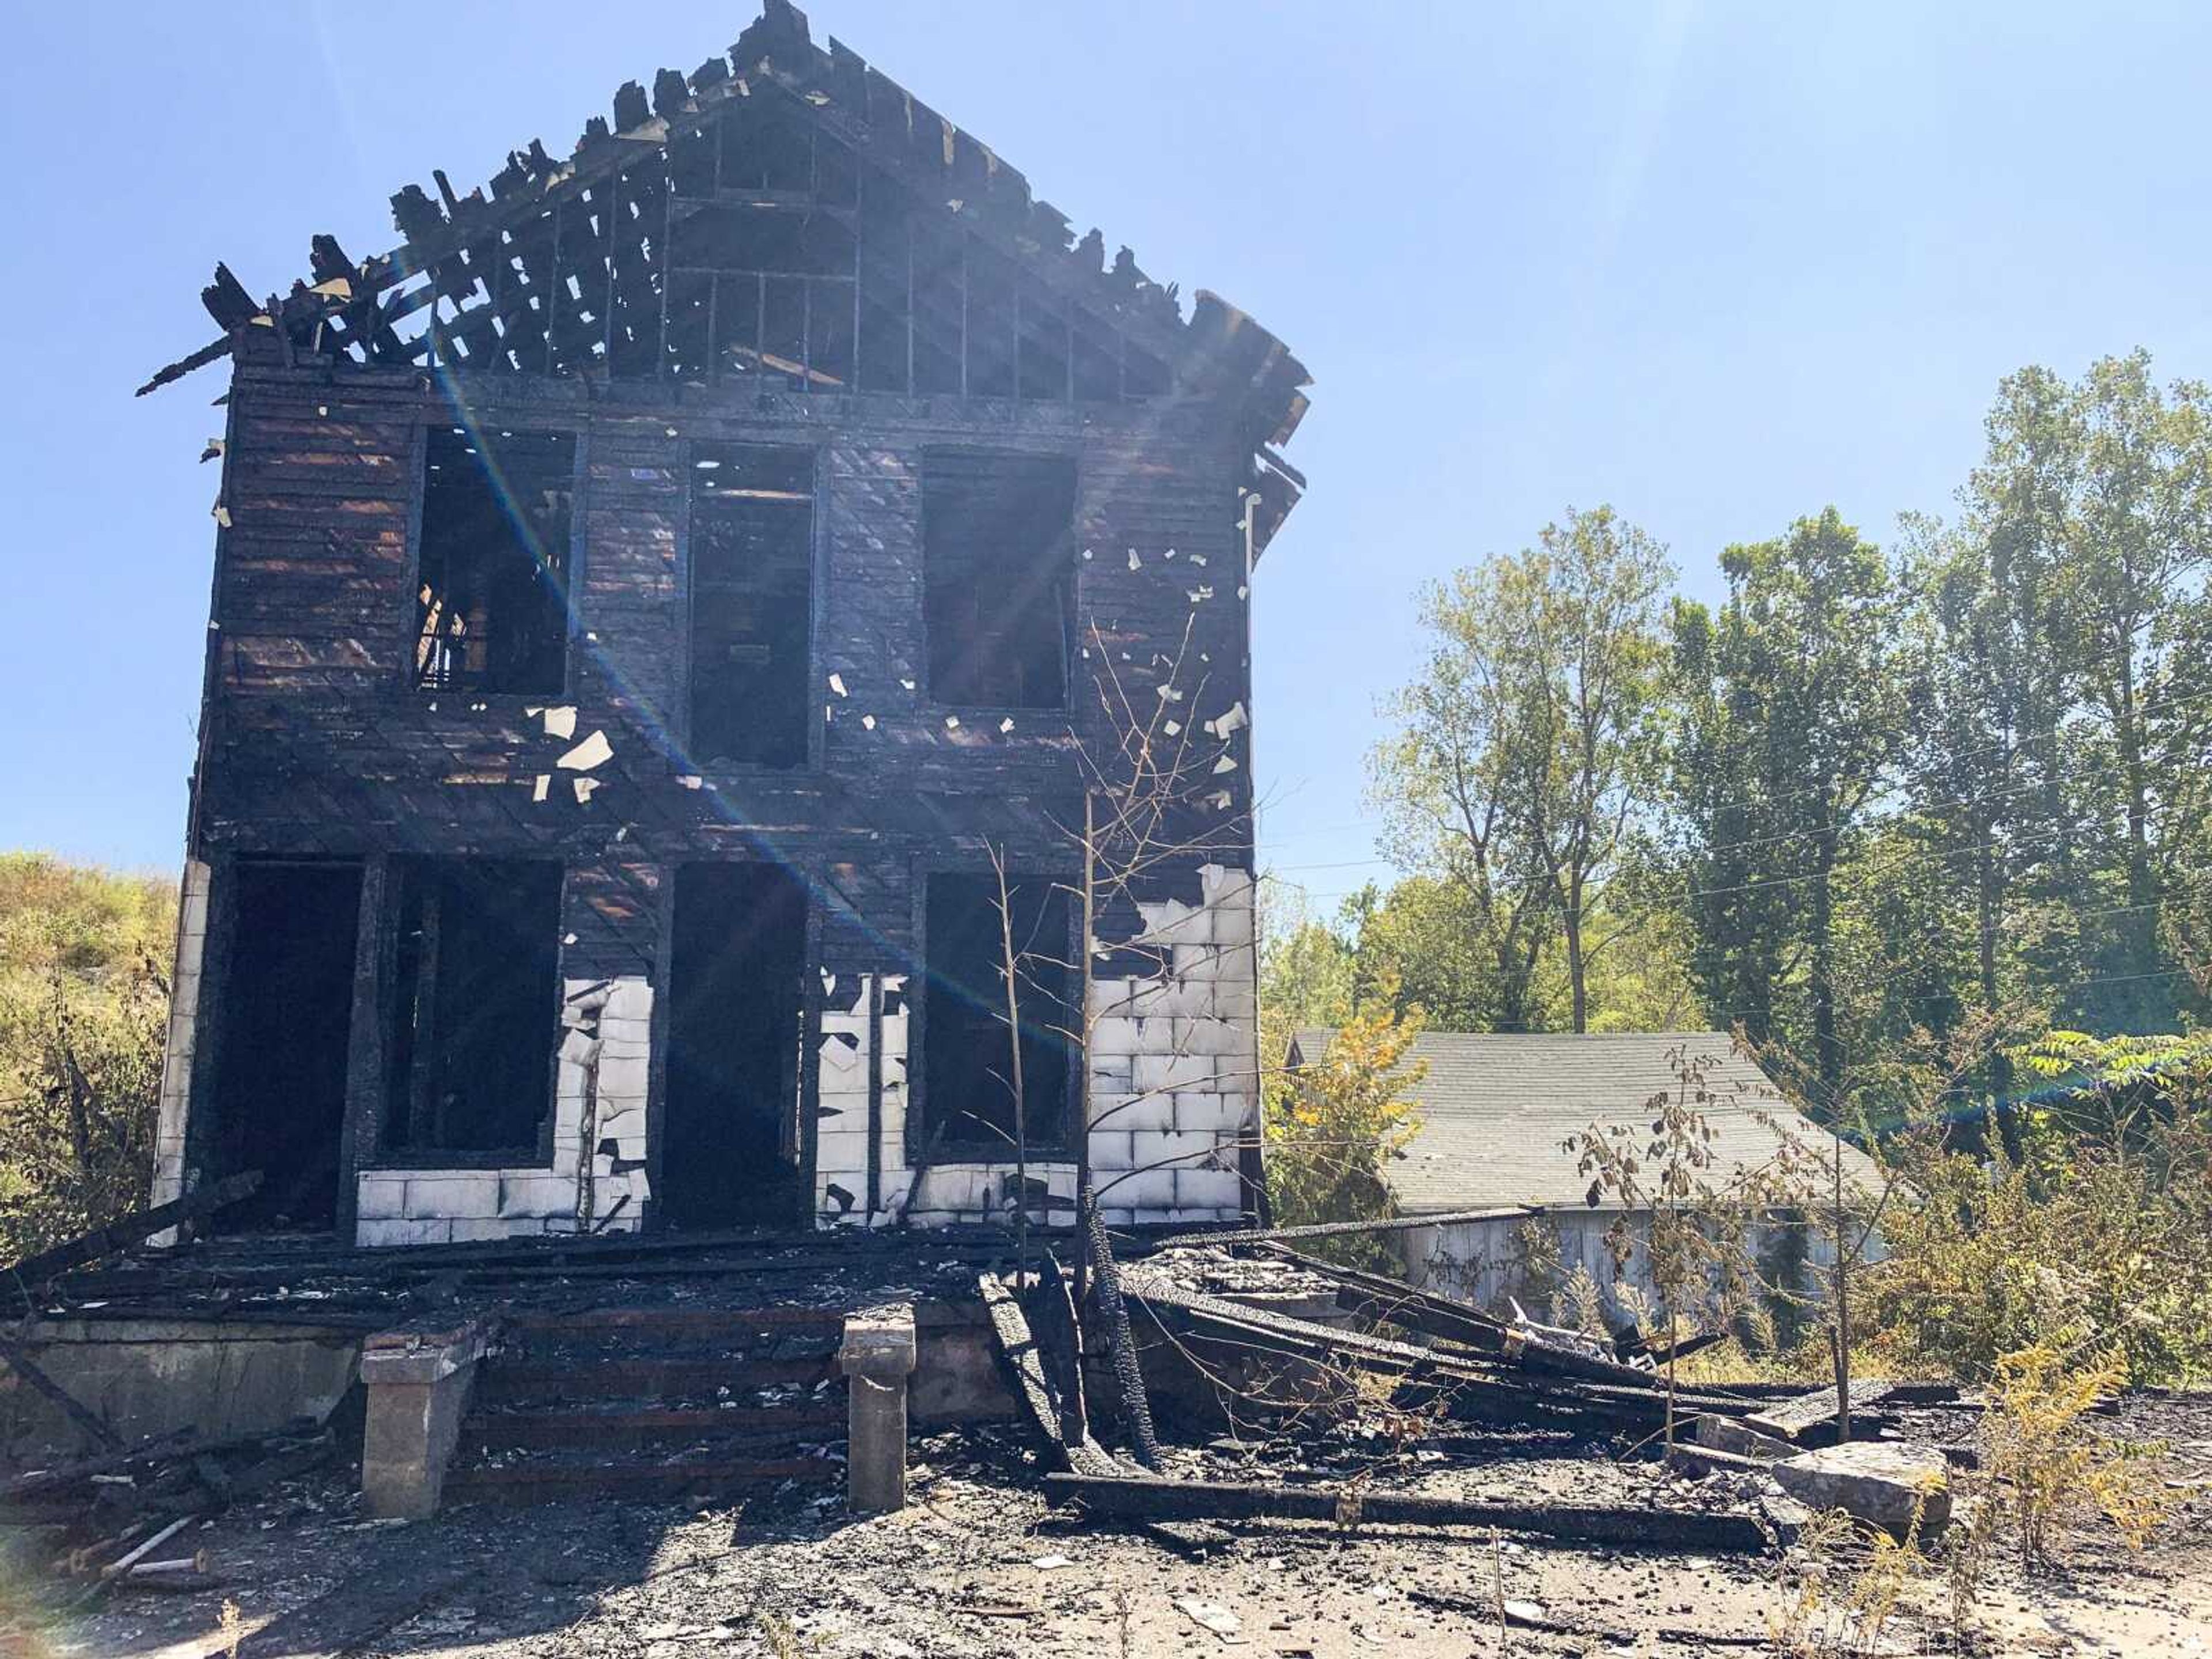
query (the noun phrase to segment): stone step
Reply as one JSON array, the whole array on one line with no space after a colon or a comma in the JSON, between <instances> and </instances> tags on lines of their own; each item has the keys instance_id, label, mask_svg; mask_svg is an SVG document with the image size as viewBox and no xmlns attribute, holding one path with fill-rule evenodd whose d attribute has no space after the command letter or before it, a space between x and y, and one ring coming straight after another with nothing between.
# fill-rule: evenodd
<instances>
[{"instance_id":1,"label":"stone step","mask_svg":"<svg viewBox=\"0 0 2212 1659\"><path fill-rule=\"evenodd\" d=\"M629 1449L734 1439L839 1441L845 1433L846 1406L842 1398L805 1399L782 1404L712 1407L614 1404L600 1407L560 1407L482 1410L471 1414L462 1431L461 1443L466 1449Z\"/></svg>"},{"instance_id":2,"label":"stone step","mask_svg":"<svg viewBox=\"0 0 2212 1659\"><path fill-rule=\"evenodd\" d=\"M669 1305L620 1305L567 1311L539 1310L511 1311L501 1317L502 1330L526 1337L622 1334L649 1339L744 1334L759 1338L801 1332L835 1338L841 1332L844 1316L838 1310L786 1306L734 1308L672 1304Z\"/></svg>"},{"instance_id":3,"label":"stone step","mask_svg":"<svg viewBox=\"0 0 2212 1659\"><path fill-rule=\"evenodd\" d=\"M817 1355L778 1358L705 1355L604 1358L499 1358L484 1363L477 1377L477 1396L485 1401L514 1403L592 1400L714 1401L726 1389L734 1397L770 1386L795 1384L809 1388L825 1381L840 1380L833 1346Z\"/></svg>"},{"instance_id":4,"label":"stone step","mask_svg":"<svg viewBox=\"0 0 2212 1659\"><path fill-rule=\"evenodd\" d=\"M579 1369L633 1360L665 1360L734 1365L813 1360L835 1355L841 1338L836 1328L756 1330L683 1327L659 1329L611 1327L564 1332L504 1333L490 1362L495 1364L538 1367L566 1365Z\"/></svg>"},{"instance_id":5,"label":"stone step","mask_svg":"<svg viewBox=\"0 0 2212 1659\"><path fill-rule=\"evenodd\" d=\"M447 1477L444 1491L448 1501L521 1504L585 1498L612 1498L641 1501L675 1501L715 1498L789 1481L829 1487L842 1477L842 1459L817 1454L736 1455L720 1451L664 1459L522 1455L505 1461L455 1468Z\"/></svg>"}]
</instances>

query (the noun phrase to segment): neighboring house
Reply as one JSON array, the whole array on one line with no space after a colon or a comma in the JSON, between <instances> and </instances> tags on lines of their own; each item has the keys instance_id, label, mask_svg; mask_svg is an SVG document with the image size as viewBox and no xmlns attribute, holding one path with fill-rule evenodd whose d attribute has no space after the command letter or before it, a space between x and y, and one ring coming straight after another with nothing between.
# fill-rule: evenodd
<instances>
[{"instance_id":1,"label":"neighboring house","mask_svg":"<svg viewBox=\"0 0 2212 1659\"><path fill-rule=\"evenodd\" d=\"M1088 1139L1103 1187L1168 1142L1102 1200L1109 1221L1217 1221L1248 1207L1237 1153L1256 1133L1248 584L1303 482L1275 453L1301 420L1307 375L1278 339L1210 293L1188 303L1032 193L1021 173L839 43L818 46L788 0L771 0L726 57L623 87L565 158L532 143L499 159L487 190L394 197L399 247L362 261L318 235L305 278L265 300L221 268L204 296L220 337L156 375L148 391L220 360L228 369L206 670L189 817L177 990L161 1096L155 1199L252 1169L264 1186L220 1223L394 1245L612 1229L968 1222L1007 1213L1013 1158L993 858L1012 872L1015 931L1032 950L1023 1018L1031 1202L1070 1200L1076 1174L1079 963L1091 958L1093 1012L1172 1014L1110 1020L1091 1058L1101 1095L1146 1101ZM1122 755L1101 680L1117 707L1160 712L1206 774L1164 854L1077 940L1085 769Z\"/></svg>"},{"instance_id":2,"label":"neighboring house","mask_svg":"<svg viewBox=\"0 0 2212 1659\"><path fill-rule=\"evenodd\" d=\"M1553 1297L1577 1267L1586 1267L1613 1310L1616 1263L1607 1237L1621 1222L1639 1237L1648 1230L1649 1212L1629 1212L1610 1190L1589 1204L1592 1180L1568 1144L1593 1128L1628 1127L1639 1159L1650 1142L1655 1096L1679 1093L1685 1065L1699 1065L1715 1100L1699 1109L1711 1131L1711 1164L1696 1177L1717 1189L1744 1170L1773 1170L1791 1140L1825 1168L1841 1144L1846 1182L1862 1193L1880 1191L1881 1177L1871 1159L1806 1118L1784 1099L1765 1074L1722 1032L1503 1035L1430 1032L1415 1039L1403 1063L1427 1069L1408 1096L1418 1103L1419 1126L1407 1148L1384 1171L1401 1212L1409 1218L1527 1206L1541 1214L1420 1226L1398 1235L1408 1280L1499 1310L1516 1298L1533 1318L1551 1319ZM1817 1294L1810 1273L1834 1259L1821 1230L1778 1223L1759 1230L1755 1244L1765 1277ZM1293 1067L1322 1059L1333 1033L1298 1031L1289 1052ZM1649 1264L1640 1246L1632 1253L1627 1278L1648 1291ZM1656 1184L1648 1164L1637 1178Z\"/></svg>"}]
</instances>

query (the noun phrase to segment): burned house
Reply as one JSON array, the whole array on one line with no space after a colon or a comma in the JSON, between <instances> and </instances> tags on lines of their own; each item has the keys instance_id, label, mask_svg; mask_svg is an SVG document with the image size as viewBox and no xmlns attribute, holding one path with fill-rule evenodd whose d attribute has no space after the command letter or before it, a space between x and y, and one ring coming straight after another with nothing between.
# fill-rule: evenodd
<instances>
[{"instance_id":1,"label":"burned house","mask_svg":"<svg viewBox=\"0 0 2212 1659\"><path fill-rule=\"evenodd\" d=\"M1033 195L1021 173L776 0L722 58L624 85L565 159L532 142L477 191L409 187L392 199L401 246L363 260L318 235L306 278L262 299L221 268L204 296L221 335L151 384L228 360L212 600L155 1201L254 1169L261 1188L212 1224L389 1245L625 1230L947 1223L1005 1216L1023 1164L1036 1212L1066 1206L1085 1161L1109 1221L1208 1221L1249 1208L1256 1109L1248 604L1252 568L1302 485L1277 453L1304 411L1301 365L1248 316L1203 291L1189 304ZM1135 731L1205 784L1176 792L1082 931L1085 810L1130 755ZM1003 961L1021 938L1019 1040L1008 1037ZM1018 1155L1008 1074L1024 1078Z\"/></svg>"}]
</instances>

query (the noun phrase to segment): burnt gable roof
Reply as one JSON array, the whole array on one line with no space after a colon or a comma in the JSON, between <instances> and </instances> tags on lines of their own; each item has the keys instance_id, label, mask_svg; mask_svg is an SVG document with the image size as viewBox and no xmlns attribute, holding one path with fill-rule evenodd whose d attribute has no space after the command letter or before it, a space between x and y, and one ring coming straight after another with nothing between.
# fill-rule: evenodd
<instances>
[{"instance_id":1,"label":"burnt gable roof","mask_svg":"<svg viewBox=\"0 0 2212 1659\"><path fill-rule=\"evenodd\" d=\"M1146 364L1145 392L1188 390L1233 398L1256 447L1285 441L1304 412L1306 371L1278 340L1237 307L1201 289L1186 320L1173 289L1150 279L1125 246L1109 264L1097 229L1076 240L1066 215L1034 196L1024 175L839 42L815 45L804 14L786 0L768 0L726 58L712 58L688 76L664 68L647 90L633 80L616 92L611 118L593 116L568 157L556 160L538 140L512 153L488 185L459 195L439 172L436 197L413 185L392 198L401 246L356 263L327 234L312 239L309 274L284 295L258 301L222 266L202 297L225 337L157 373L142 394L271 329L288 361L306 354L337 362L562 373L670 374L669 319L685 321L668 256L678 217L700 205L676 176L686 147L712 141L731 124L778 119L802 123L902 190L932 235L946 227L1005 260L1068 316L1110 331L1124 356ZM1297 475L1270 459L1261 477L1295 499ZM748 207L794 206L773 190L753 190ZM818 373L808 378L845 390L853 379Z\"/></svg>"}]
</instances>

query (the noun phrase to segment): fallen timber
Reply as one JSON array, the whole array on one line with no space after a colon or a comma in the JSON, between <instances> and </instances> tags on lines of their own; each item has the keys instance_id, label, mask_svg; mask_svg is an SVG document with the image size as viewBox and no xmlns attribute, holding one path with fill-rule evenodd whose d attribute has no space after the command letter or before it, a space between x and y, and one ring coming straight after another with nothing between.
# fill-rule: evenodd
<instances>
[{"instance_id":1,"label":"fallen timber","mask_svg":"<svg viewBox=\"0 0 2212 1659\"><path fill-rule=\"evenodd\" d=\"M1160 1459L1157 1436L1121 1286L1121 1273L1097 1206L1095 1194L1086 1182L1080 1192L1079 1206L1089 1273L1091 1297L1105 1327L1109 1352L1118 1389L1122 1417L1137 1460L1148 1468L1157 1468Z\"/></svg>"},{"instance_id":2,"label":"fallen timber","mask_svg":"<svg viewBox=\"0 0 2212 1659\"><path fill-rule=\"evenodd\" d=\"M1437 1527L1492 1528L1557 1539L1643 1548L1708 1553L1759 1553L1773 1541L1766 1528L1753 1516L1721 1512L1576 1505L1522 1505L1408 1494L1251 1483L1206 1482L1056 1474L1045 1477L1046 1495L1053 1504L1078 1503L1091 1513L1137 1521L1255 1519L1325 1521L1347 1527L1365 1523Z\"/></svg>"},{"instance_id":3,"label":"fallen timber","mask_svg":"<svg viewBox=\"0 0 2212 1659\"><path fill-rule=\"evenodd\" d=\"M1426 1228L1525 1218L1542 1213L1541 1206L1516 1206L1410 1217L1395 1217L1222 1231L1198 1230L1173 1234L1152 1241L1150 1249L1155 1252L1188 1246L1246 1246L1340 1237L1377 1235Z\"/></svg>"},{"instance_id":4,"label":"fallen timber","mask_svg":"<svg viewBox=\"0 0 2212 1659\"><path fill-rule=\"evenodd\" d=\"M1832 1386L1785 1401L1765 1403L1745 1420L1760 1432L1806 1447L1832 1445L1838 1439L1838 1389ZM1886 1419L1886 1415L1869 1409L1887 1401L1899 1385L1886 1381L1869 1379L1852 1382L1850 1397L1854 1439L1872 1436Z\"/></svg>"},{"instance_id":5,"label":"fallen timber","mask_svg":"<svg viewBox=\"0 0 2212 1659\"><path fill-rule=\"evenodd\" d=\"M54 1405L94 1444L111 1451L122 1449L123 1442L108 1424L52 1380L21 1344L0 1334L0 1362L13 1370L27 1386Z\"/></svg>"},{"instance_id":6,"label":"fallen timber","mask_svg":"<svg viewBox=\"0 0 2212 1659\"><path fill-rule=\"evenodd\" d=\"M1547 1371L1638 1388L1663 1387L1663 1373L1655 1370L1596 1358L1546 1341L1514 1325L1458 1301L1381 1275L1342 1267L1270 1241L1261 1246L1269 1254L1338 1285L1338 1306L1360 1316L1513 1360L1525 1370Z\"/></svg>"},{"instance_id":7,"label":"fallen timber","mask_svg":"<svg viewBox=\"0 0 2212 1659\"><path fill-rule=\"evenodd\" d=\"M1625 1366L1620 1369L1634 1381L1601 1381L1565 1374L1530 1374L1510 1352L1488 1354L1452 1346L1423 1346L1303 1320L1182 1288L1152 1266L1125 1267L1123 1294L1164 1328L1177 1328L1195 1340L1312 1363L1398 1376L1412 1385L1435 1389L1453 1416L1495 1422L1565 1422L1601 1430L1647 1433L1662 1428L1669 1404L1662 1378ZM1678 1419L1701 1413L1741 1417L1761 1403L1697 1391L1677 1390L1672 1402Z\"/></svg>"},{"instance_id":8,"label":"fallen timber","mask_svg":"<svg viewBox=\"0 0 2212 1659\"><path fill-rule=\"evenodd\" d=\"M0 1270L0 1277L24 1285L41 1284L60 1274L138 1246L156 1234L209 1215L252 1195L261 1186L261 1172L252 1170L212 1183L167 1203L137 1211Z\"/></svg>"},{"instance_id":9,"label":"fallen timber","mask_svg":"<svg viewBox=\"0 0 2212 1659\"><path fill-rule=\"evenodd\" d=\"M978 1275L978 1287L990 1318L1000 1353L1031 1425L1045 1444L1051 1460L1063 1468L1093 1476L1119 1476L1127 1472L1126 1467L1091 1437L1079 1409L1073 1409L1054 1382L1055 1375L1078 1375L1073 1366L1048 1364L1012 1285L988 1272Z\"/></svg>"}]
</instances>

